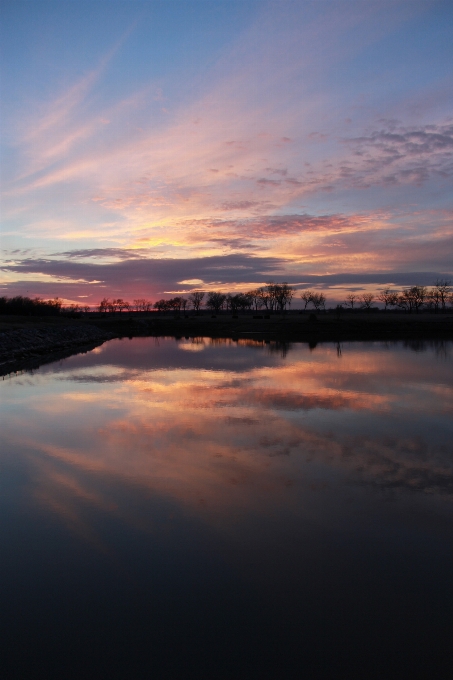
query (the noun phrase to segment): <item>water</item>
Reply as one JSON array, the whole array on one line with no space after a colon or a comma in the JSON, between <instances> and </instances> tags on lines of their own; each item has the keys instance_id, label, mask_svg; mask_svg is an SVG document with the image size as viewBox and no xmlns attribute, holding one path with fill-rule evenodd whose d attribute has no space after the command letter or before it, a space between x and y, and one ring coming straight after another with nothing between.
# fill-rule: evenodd
<instances>
[{"instance_id":1,"label":"water","mask_svg":"<svg viewBox=\"0 0 453 680\"><path fill-rule=\"evenodd\" d=\"M309 347L301 344L139 338L112 341L93 351L1 381L0 611L1 621L1 678L163 678L167 679L417 678L448 677L451 671L453 622L453 343L415 345L366 343Z\"/></svg>"}]
</instances>

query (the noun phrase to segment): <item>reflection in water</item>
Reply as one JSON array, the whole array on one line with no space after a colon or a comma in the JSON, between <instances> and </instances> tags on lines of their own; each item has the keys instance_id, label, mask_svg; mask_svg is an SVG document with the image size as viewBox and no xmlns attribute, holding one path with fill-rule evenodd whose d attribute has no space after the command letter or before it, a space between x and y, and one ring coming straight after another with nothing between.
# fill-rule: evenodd
<instances>
[{"instance_id":1,"label":"reflection in water","mask_svg":"<svg viewBox=\"0 0 453 680\"><path fill-rule=\"evenodd\" d=\"M401 677L401 667L424 673L447 665L449 652L442 642L452 627L447 604L453 604L450 582L453 479L453 366L450 343L415 345L370 343L316 346L247 340L140 338L112 341L87 353L2 382L2 476L1 535L5 556L1 600L7 614L8 666L29 674L36 657L49 677L86 677L90 666L94 677L165 677L248 678L301 677L304 668L310 677ZM30 658L21 654L25 643L32 651Z\"/></svg>"}]
</instances>

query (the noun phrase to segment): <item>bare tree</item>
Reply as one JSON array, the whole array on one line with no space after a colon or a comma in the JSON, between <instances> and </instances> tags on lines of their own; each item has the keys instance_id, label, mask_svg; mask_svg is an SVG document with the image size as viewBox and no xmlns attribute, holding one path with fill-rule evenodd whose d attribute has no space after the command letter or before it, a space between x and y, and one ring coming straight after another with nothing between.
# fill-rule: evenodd
<instances>
[{"instance_id":1,"label":"bare tree","mask_svg":"<svg viewBox=\"0 0 453 680\"><path fill-rule=\"evenodd\" d=\"M113 303L120 313L124 310L128 310L130 306L128 302L124 301L122 298L118 298L115 300L113 300Z\"/></svg>"},{"instance_id":2,"label":"bare tree","mask_svg":"<svg viewBox=\"0 0 453 680\"><path fill-rule=\"evenodd\" d=\"M226 299L226 295L219 292L212 291L207 294L206 306L212 310L213 312L218 313L222 308L225 303Z\"/></svg>"},{"instance_id":3,"label":"bare tree","mask_svg":"<svg viewBox=\"0 0 453 680\"><path fill-rule=\"evenodd\" d=\"M358 300L358 296L356 294L350 293L352 294L348 294L345 299L345 305L353 310L356 300Z\"/></svg>"},{"instance_id":4,"label":"bare tree","mask_svg":"<svg viewBox=\"0 0 453 680\"><path fill-rule=\"evenodd\" d=\"M370 310L375 297L374 294L370 293L366 293L361 296L362 308L368 310Z\"/></svg>"},{"instance_id":5,"label":"bare tree","mask_svg":"<svg viewBox=\"0 0 453 680\"><path fill-rule=\"evenodd\" d=\"M290 306L294 295L294 288L290 286L286 281L281 284L274 284L274 295L276 302L276 306L281 312L285 311L287 306Z\"/></svg>"},{"instance_id":6,"label":"bare tree","mask_svg":"<svg viewBox=\"0 0 453 680\"><path fill-rule=\"evenodd\" d=\"M189 296L189 300L197 314L198 314L204 297L204 292L198 291L193 291Z\"/></svg>"},{"instance_id":7,"label":"bare tree","mask_svg":"<svg viewBox=\"0 0 453 680\"><path fill-rule=\"evenodd\" d=\"M168 308L168 301L164 299L163 299L156 301L153 306L158 312L162 312L167 310Z\"/></svg>"},{"instance_id":8,"label":"bare tree","mask_svg":"<svg viewBox=\"0 0 453 680\"><path fill-rule=\"evenodd\" d=\"M313 305L318 312L321 308L325 310L326 298L324 294L322 293L313 293L312 300Z\"/></svg>"},{"instance_id":9,"label":"bare tree","mask_svg":"<svg viewBox=\"0 0 453 680\"><path fill-rule=\"evenodd\" d=\"M240 294L228 294L226 297L226 304L228 309L235 315L241 306L241 299Z\"/></svg>"},{"instance_id":10,"label":"bare tree","mask_svg":"<svg viewBox=\"0 0 453 680\"><path fill-rule=\"evenodd\" d=\"M376 299L384 305L384 310L387 310L387 307L392 306L396 306L398 303L398 293L388 288L381 290Z\"/></svg>"},{"instance_id":11,"label":"bare tree","mask_svg":"<svg viewBox=\"0 0 453 680\"><path fill-rule=\"evenodd\" d=\"M434 289L440 300L440 305L443 311L445 311L447 302L452 289L451 288L451 281L441 279L436 281L434 285Z\"/></svg>"},{"instance_id":12,"label":"bare tree","mask_svg":"<svg viewBox=\"0 0 453 680\"><path fill-rule=\"evenodd\" d=\"M183 297L177 296L167 301L167 309L171 309L180 313L182 304Z\"/></svg>"},{"instance_id":13,"label":"bare tree","mask_svg":"<svg viewBox=\"0 0 453 680\"><path fill-rule=\"evenodd\" d=\"M261 306L264 306L265 309L269 311L271 308L271 297L267 286L263 287L261 287L257 289L257 295L259 298L261 302Z\"/></svg>"},{"instance_id":14,"label":"bare tree","mask_svg":"<svg viewBox=\"0 0 453 680\"><path fill-rule=\"evenodd\" d=\"M435 287L427 292L427 301L424 303L430 308L434 308L436 314L441 306L441 297L438 290Z\"/></svg>"},{"instance_id":15,"label":"bare tree","mask_svg":"<svg viewBox=\"0 0 453 680\"><path fill-rule=\"evenodd\" d=\"M277 297L278 297L277 288L277 284L273 282L268 282L265 287L267 291L268 296L269 306L272 311L276 310L278 306Z\"/></svg>"},{"instance_id":16,"label":"bare tree","mask_svg":"<svg viewBox=\"0 0 453 680\"><path fill-rule=\"evenodd\" d=\"M418 312L425 302L427 295L427 288L424 286L414 286L404 290L398 299L398 305L410 313L414 310Z\"/></svg>"},{"instance_id":17,"label":"bare tree","mask_svg":"<svg viewBox=\"0 0 453 680\"><path fill-rule=\"evenodd\" d=\"M254 306L255 311L257 311L264 306L264 303L262 297L262 292L261 294L262 289L258 288L250 291L246 294L251 297L253 306Z\"/></svg>"},{"instance_id":18,"label":"bare tree","mask_svg":"<svg viewBox=\"0 0 453 680\"><path fill-rule=\"evenodd\" d=\"M144 311L146 311L147 303L146 299L142 298L138 299L134 299L133 304L134 307L137 312Z\"/></svg>"},{"instance_id":19,"label":"bare tree","mask_svg":"<svg viewBox=\"0 0 453 680\"><path fill-rule=\"evenodd\" d=\"M304 303L304 310L306 310L307 306L311 303L313 299L314 291L307 289L305 290L304 290L300 296L300 297Z\"/></svg>"},{"instance_id":20,"label":"bare tree","mask_svg":"<svg viewBox=\"0 0 453 680\"><path fill-rule=\"evenodd\" d=\"M99 313L103 313L106 314L109 310L110 303L109 299L104 297L99 304L98 310L99 308Z\"/></svg>"}]
</instances>

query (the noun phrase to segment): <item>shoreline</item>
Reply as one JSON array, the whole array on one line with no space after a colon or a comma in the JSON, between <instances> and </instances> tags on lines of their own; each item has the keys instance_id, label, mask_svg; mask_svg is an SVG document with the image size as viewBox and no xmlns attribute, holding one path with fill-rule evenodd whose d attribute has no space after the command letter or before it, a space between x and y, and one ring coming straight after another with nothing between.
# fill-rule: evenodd
<instances>
[{"instance_id":1,"label":"shoreline","mask_svg":"<svg viewBox=\"0 0 453 680\"><path fill-rule=\"evenodd\" d=\"M141 315L125 314L121 317L103 317L95 316L73 319L62 317L0 317L0 375L4 376L19 371L36 369L40 366L76 354L89 351L111 339L126 337L166 337L185 338L202 337L238 339L251 339L282 342L302 342L314 346L322 342L408 341L453 340L453 313L441 314L396 315L382 313L376 314L344 314L339 316L327 313L316 315L292 313L284 315L271 315L268 319L259 314L234 317L225 315L214 317L205 315L145 317Z\"/></svg>"}]
</instances>

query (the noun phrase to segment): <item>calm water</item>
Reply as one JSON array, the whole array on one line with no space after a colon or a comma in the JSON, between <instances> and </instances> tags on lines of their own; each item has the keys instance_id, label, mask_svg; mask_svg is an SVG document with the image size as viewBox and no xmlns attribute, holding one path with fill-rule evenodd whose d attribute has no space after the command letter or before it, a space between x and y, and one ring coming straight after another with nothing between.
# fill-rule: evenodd
<instances>
[{"instance_id":1,"label":"calm water","mask_svg":"<svg viewBox=\"0 0 453 680\"><path fill-rule=\"evenodd\" d=\"M0 610L1 678L237 679L318 678L446 678L451 674L453 615L453 343L412 346L363 343L309 347L246 342L138 338L112 341L93 351L1 382Z\"/></svg>"}]
</instances>

